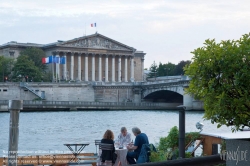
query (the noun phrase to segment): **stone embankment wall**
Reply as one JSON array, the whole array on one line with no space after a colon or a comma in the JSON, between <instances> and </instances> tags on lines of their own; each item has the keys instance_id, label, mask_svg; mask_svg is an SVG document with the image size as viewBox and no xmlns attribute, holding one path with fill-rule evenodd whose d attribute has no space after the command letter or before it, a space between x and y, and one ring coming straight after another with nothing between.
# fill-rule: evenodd
<instances>
[{"instance_id":1,"label":"stone embankment wall","mask_svg":"<svg viewBox=\"0 0 250 166\"><path fill-rule=\"evenodd\" d=\"M30 90L26 89L28 88L21 87L19 83L0 83L0 100L4 101L5 100L28 100L30 101L39 99L39 97L30 91L36 92L35 93L40 95L45 94L46 101L68 101L91 102L95 103L100 102L111 102L125 103L129 102L134 103L141 103L141 87L137 86L129 85L116 85L94 86L89 83L32 83L28 82L27 86ZM193 97L187 94L183 94L183 104L186 110L203 110L203 103L199 101L194 100ZM6 110L6 106L0 104L0 110ZM172 104L173 103L165 102L164 103Z\"/></svg>"},{"instance_id":2,"label":"stone embankment wall","mask_svg":"<svg viewBox=\"0 0 250 166\"><path fill-rule=\"evenodd\" d=\"M94 90L92 86L87 84L65 84L37 83L28 83L28 87L30 88L37 93L40 94L43 92L45 93L46 100L51 101L86 101L90 102L94 101ZM0 100L33 100L37 98L39 97L37 96L30 91L26 89L19 86L19 83L4 83L0 84Z\"/></svg>"},{"instance_id":3,"label":"stone embankment wall","mask_svg":"<svg viewBox=\"0 0 250 166\"><path fill-rule=\"evenodd\" d=\"M84 84L76 83L78 84L70 83L28 83L28 87L32 89L36 93L40 94L43 92L45 93L45 97L47 101L74 101L97 102L121 102L134 101L134 95L131 86L125 87L118 87L114 88L110 87L104 88L95 88L90 84ZM18 83L0 83L0 100L34 100L39 97L34 94L25 88L20 87Z\"/></svg>"},{"instance_id":4,"label":"stone embankment wall","mask_svg":"<svg viewBox=\"0 0 250 166\"><path fill-rule=\"evenodd\" d=\"M95 101L98 102L121 102L134 101L134 95L131 87L122 88L122 87L120 88L95 88Z\"/></svg>"}]
</instances>

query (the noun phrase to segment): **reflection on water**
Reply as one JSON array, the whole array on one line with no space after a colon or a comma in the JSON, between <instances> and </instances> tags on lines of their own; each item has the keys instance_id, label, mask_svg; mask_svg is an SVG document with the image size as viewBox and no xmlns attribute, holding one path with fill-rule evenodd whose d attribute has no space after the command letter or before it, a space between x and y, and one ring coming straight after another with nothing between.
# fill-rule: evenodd
<instances>
[{"instance_id":1,"label":"reflection on water","mask_svg":"<svg viewBox=\"0 0 250 166\"><path fill-rule=\"evenodd\" d=\"M119 133L120 129L123 126L127 127L128 131L131 132L131 128L135 126L139 127L141 131L147 134L151 143L157 143L160 137L164 137L168 135L169 130L174 126L178 126L178 111L130 111L98 111L52 112L20 112L19 139L19 145L18 149L30 153L27 151L69 151L63 144L68 143L83 143L88 142L91 144L85 148L84 151L91 152L95 152L94 139L101 139L106 129L111 129L114 133L116 137ZM221 132L230 131L230 129L225 127L218 129L216 128L216 124L211 124L210 121L203 121L203 112L186 112L186 132L194 131L198 131L195 126L196 122L201 121L204 125L203 132ZM1 129L0 136L0 156L8 154L3 152L8 150L9 124L9 113L0 113L0 125Z\"/></svg>"}]
</instances>

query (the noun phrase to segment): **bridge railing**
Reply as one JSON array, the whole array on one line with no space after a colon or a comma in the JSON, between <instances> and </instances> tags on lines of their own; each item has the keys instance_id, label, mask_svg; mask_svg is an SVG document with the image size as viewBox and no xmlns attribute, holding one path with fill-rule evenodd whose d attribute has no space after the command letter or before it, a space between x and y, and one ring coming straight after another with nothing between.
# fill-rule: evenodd
<instances>
[{"instance_id":1,"label":"bridge railing","mask_svg":"<svg viewBox=\"0 0 250 166\"><path fill-rule=\"evenodd\" d=\"M32 101L26 100L22 102L24 106L69 106L73 107L80 106L105 106L109 107L120 106L129 106L134 107L132 106L139 107L160 107L171 106L176 107L174 106L179 104L175 103L150 103L144 102L140 103L126 102L93 102L75 101ZM0 105L8 105L8 100L0 100Z\"/></svg>"}]
</instances>

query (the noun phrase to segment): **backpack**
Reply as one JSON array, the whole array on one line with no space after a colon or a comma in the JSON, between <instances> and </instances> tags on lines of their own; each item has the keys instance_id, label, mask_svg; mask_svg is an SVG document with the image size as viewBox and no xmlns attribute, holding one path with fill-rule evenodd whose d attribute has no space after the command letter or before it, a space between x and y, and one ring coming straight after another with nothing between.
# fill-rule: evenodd
<instances>
[{"instance_id":1,"label":"backpack","mask_svg":"<svg viewBox=\"0 0 250 166\"><path fill-rule=\"evenodd\" d=\"M149 157L152 151L156 152L156 149L154 145L152 144L143 144L141 150L141 152L140 153L137 161L136 164L149 162Z\"/></svg>"}]
</instances>

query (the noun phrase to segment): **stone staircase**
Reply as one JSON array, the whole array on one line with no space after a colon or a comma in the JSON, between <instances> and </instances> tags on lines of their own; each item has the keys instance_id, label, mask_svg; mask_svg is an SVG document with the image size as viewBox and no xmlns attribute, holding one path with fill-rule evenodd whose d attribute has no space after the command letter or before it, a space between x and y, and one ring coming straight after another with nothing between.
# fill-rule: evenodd
<instances>
[{"instance_id":1,"label":"stone staircase","mask_svg":"<svg viewBox=\"0 0 250 166\"><path fill-rule=\"evenodd\" d=\"M35 91L32 87L28 86L28 83L24 82L21 82L20 85L20 87L28 90L32 93L38 97L43 100L45 100L45 95L40 94Z\"/></svg>"}]
</instances>

